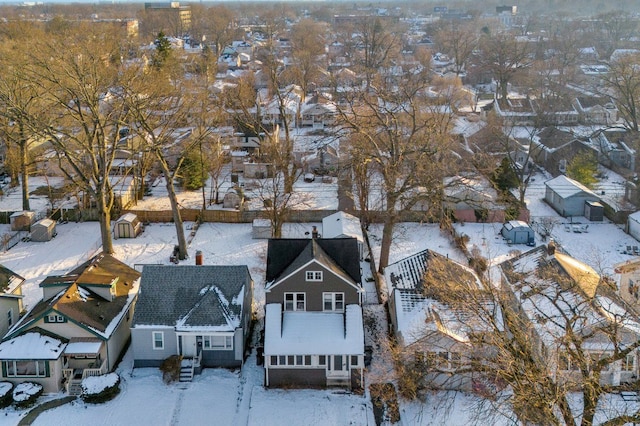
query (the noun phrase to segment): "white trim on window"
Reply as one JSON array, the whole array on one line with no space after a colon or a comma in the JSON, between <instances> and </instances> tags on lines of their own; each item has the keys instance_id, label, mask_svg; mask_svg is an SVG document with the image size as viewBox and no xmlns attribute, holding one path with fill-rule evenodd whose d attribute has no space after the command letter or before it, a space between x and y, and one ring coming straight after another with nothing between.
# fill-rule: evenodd
<instances>
[{"instance_id":1,"label":"white trim on window","mask_svg":"<svg viewBox=\"0 0 640 426\"><path fill-rule=\"evenodd\" d=\"M343 312L345 304L344 300L345 298L343 292L323 292L323 311L330 311Z\"/></svg>"},{"instance_id":2,"label":"white trim on window","mask_svg":"<svg viewBox=\"0 0 640 426\"><path fill-rule=\"evenodd\" d=\"M306 271L305 276L305 280L308 282L322 282L323 280L323 271Z\"/></svg>"},{"instance_id":3,"label":"white trim on window","mask_svg":"<svg viewBox=\"0 0 640 426\"><path fill-rule=\"evenodd\" d=\"M204 335L203 338L203 350L233 350L233 335Z\"/></svg>"},{"instance_id":4,"label":"white trim on window","mask_svg":"<svg viewBox=\"0 0 640 426\"><path fill-rule=\"evenodd\" d=\"M154 350L164 350L164 332L160 331L153 331L152 334L152 346Z\"/></svg>"},{"instance_id":5,"label":"white trim on window","mask_svg":"<svg viewBox=\"0 0 640 426\"><path fill-rule=\"evenodd\" d=\"M283 298L284 296L284 311L306 311L306 293L302 292L285 292Z\"/></svg>"}]
</instances>

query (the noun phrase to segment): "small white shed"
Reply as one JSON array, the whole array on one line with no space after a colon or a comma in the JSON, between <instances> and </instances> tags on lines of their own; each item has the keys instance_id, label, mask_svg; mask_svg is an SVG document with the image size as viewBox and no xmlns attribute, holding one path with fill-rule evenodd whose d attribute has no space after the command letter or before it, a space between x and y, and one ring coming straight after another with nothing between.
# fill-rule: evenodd
<instances>
[{"instance_id":1,"label":"small white shed","mask_svg":"<svg viewBox=\"0 0 640 426\"><path fill-rule=\"evenodd\" d=\"M127 213L122 216L115 222L114 229L114 239L123 238L134 238L138 236L143 230L143 225L135 214L131 213Z\"/></svg>"},{"instance_id":2,"label":"small white shed","mask_svg":"<svg viewBox=\"0 0 640 426\"><path fill-rule=\"evenodd\" d=\"M32 211L22 211L13 213L10 217L11 231L30 231L30 226L34 223L35 219L35 213Z\"/></svg>"},{"instance_id":3,"label":"small white shed","mask_svg":"<svg viewBox=\"0 0 640 426\"><path fill-rule=\"evenodd\" d=\"M271 222L269 219L254 219L252 225L252 239L268 239L273 237Z\"/></svg>"},{"instance_id":4,"label":"small white shed","mask_svg":"<svg viewBox=\"0 0 640 426\"><path fill-rule=\"evenodd\" d=\"M40 242L45 242L50 240L57 235L56 228L56 223L53 219L46 218L37 222L31 226L31 232L30 237L31 241Z\"/></svg>"},{"instance_id":5,"label":"small white shed","mask_svg":"<svg viewBox=\"0 0 640 426\"><path fill-rule=\"evenodd\" d=\"M359 218L348 213L339 211L322 219L322 234L323 238L356 238L360 256L360 260L364 259L364 238L362 232Z\"/></svg>"}]
</instances>

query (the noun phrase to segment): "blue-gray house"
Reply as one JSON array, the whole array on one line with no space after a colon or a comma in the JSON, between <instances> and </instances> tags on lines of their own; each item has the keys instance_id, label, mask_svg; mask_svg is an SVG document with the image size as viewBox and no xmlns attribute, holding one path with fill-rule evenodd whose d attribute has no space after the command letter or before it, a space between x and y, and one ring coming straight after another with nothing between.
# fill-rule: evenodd
<instances>
[{"instance_id":1,"label":"blue-gray house","mask_svg":"<svg viewBox=\"0 0 640 426\"><path fill-rule=\"evenodd\" d=\"M134 367L157 367L171 355L181 355L183 359L192 360L191 364L196 372L202 367L228 367L241 366L250 327L253 283L247 266L183 265L146 265L143 270L139 296L131 330Z\"/></svg>"}]
</instances>

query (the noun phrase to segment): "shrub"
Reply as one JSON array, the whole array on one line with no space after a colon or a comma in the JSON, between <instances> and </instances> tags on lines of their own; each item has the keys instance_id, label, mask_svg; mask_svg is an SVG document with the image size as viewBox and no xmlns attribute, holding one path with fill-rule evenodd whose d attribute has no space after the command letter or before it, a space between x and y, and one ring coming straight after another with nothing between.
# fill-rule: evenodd
<instances>
[{"instance_id":1,"label":"shrub","mask_svg":"<svg viewBox=\"0 0 640 426\"><path fill-rule=\"evenodd\" d=\"M181 367L182 356L178 355L174 355L164 360L159 369L163 372L163 381L166 383L170 383L179 380Z\"/></svg>"},{"instance_id":2,"label":"shrub","mask_svg":"<svg viewBox=\"0 0 640 426\"><path fill-rule=\"evenodd\" d=\"M17 385L13 390L12 397L13 397L14 405L18 408L26 408L32 406L43 392L43 388L41 384L30 382L24 382Z\"/></svg>"},{"instance_id":3,"label":"shrub","mask_svg":"<svg viewBox=\"0 0 640 426\"><path fill-rule=\"evenodd\" d=\"M9 406L13 401L12 396L13 384L10 382L0 382L0 408L4 408Z\"/></svg>"},{"instance_id":4,"label":"shrub","mask_svg":"<svg viewBox=\"0 0 640 426\"><path fill-rule=\"evenodd\" d=\"M113 399L120 391L119 385L120 381L120 377L115 373L110 373L105 375L89 377L82 380L82 390L81 397L85 402L92 403L102 403Z\"/></svg>"}]
</instances>

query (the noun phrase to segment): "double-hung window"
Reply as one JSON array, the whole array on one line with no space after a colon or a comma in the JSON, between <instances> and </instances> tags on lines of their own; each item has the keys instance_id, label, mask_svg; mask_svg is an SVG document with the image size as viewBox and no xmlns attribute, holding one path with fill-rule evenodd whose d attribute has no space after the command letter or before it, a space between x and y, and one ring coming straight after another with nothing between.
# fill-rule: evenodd
<instances>
[{"instance_id":1,"label":"double-hung window","mask_svg":"<svg viewBox=\"0 0 640 426\"><path fill-rule=\"evenodd\" d=\"M163 350L164 348L164 333L160 331L155 331L152 333L153 341L153 349L156 350Z\"/></svg>"},{"instance_id":2,"label":"double-hung window","mask_svg":"<svg viewBox=\"0 0 640 426\"><path fill-rule=\"evenodd\" d=\"M344 312L344 293L338 292L323 292L323 311L333 311Z\"/></svg>"},{"instance_id":3,"label":"double-hung window","mask_svg":"<svg viewBox=\"0 0 640 426\"><path fill-rule=\"evenodd\" d=\"M290 293L284 293L284 311L305 311L306 309L305 292L292 292Z\"/></svg>"}]
</instances>

